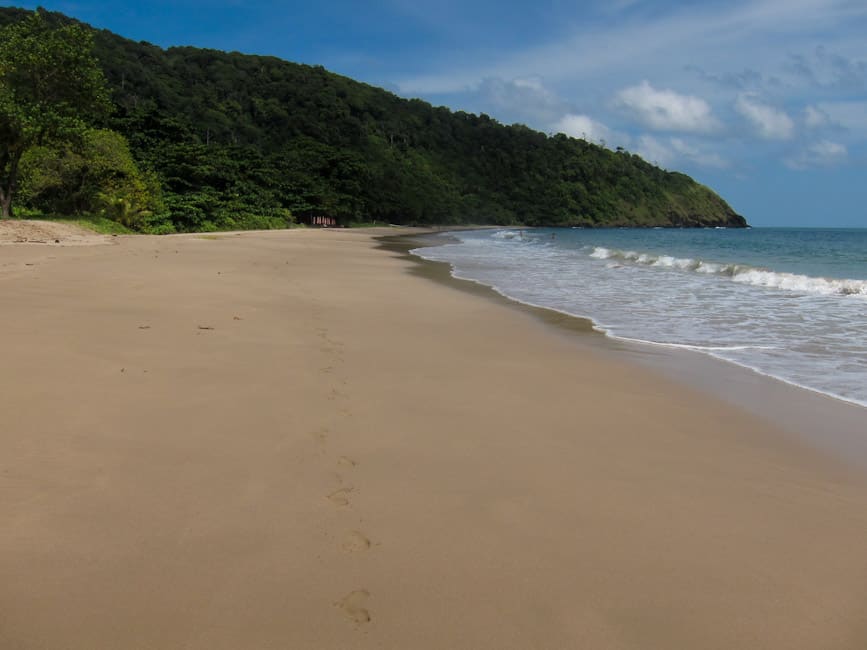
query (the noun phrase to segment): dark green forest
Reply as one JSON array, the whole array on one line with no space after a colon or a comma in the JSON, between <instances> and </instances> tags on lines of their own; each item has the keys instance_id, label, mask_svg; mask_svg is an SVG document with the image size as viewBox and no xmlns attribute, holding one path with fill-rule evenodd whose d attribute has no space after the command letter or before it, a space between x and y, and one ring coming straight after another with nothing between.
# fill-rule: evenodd
<instances>
[{"instance_id":1,"label":"dark green forest","mask_svg":"<svg viewBox=\"0 0 867 650\"><path fill-rule=\"evenodd\" d=\"M94 117L89 135L73 143L45 143L22 158L19 209L32 214L73 214L97 211L132 228L152 232L282 227L320 215L335 217L340 224L377 221L401 224L521 224L529 226L742 226L747 224L719 196L682 173L665 171L624 150L613 151L563 134L549 136L521 125L503 125L488 116L456 112L415 99L409 100L314 66L300 65L274 58L185 47L164 49L99 30L94 31L93 52L105 75L112 110ZM0 7L0 27L22 19L28 11ZM46 19L59 25L76 21L60 14L46 13Z\"/></svg>"}]
</instances>

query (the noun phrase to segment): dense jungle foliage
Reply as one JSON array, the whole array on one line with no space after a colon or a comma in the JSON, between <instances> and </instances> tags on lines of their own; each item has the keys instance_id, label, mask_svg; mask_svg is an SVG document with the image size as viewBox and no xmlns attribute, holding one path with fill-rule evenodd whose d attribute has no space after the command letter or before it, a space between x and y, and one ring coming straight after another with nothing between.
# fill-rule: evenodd
<instances>
[{"instance_id":1,"label":"dense jungle foliage","mask_svg":"<svg viewBox=\"0 0 867 650\"><path fill-rule=\"evenodd\" d=\"M505 126L485 115L474 115L399 97L391 93L329 72L322 67L294 64L276 58L183 47L165 49L131 41L107 31L94 32L94 51L107 80L114 111L97 121L87 137L77 144L47 145L30 152L22 163L21 205L52 214L99 211L134 228L151 232L280 227L318 215L334 216L341 224L373 220L404 224L511 224L569 226L745 226L745 221L714 193L683 174L662 170L623 150L614 151L564 135L549 136L520 125ZM0 7L0 27L23 18L26 11ZM46 19L66 25L74 20L52 12Z\"/></svg>"}]
</instances>

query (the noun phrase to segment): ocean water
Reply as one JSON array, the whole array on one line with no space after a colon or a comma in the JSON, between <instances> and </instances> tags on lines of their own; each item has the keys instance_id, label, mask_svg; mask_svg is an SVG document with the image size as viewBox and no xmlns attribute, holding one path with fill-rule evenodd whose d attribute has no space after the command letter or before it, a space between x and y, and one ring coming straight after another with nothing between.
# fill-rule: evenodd
<instances>
[{"instance_id":1,"label":"ocean water","mask_svg":"<svg viewBox=\"0 0 867 650\"><path fill-rule=\"evenodd\" d=\"M741 365L781 380L867 407L867 229L751 229L505 229L447 233L446 244L413 250L414 255L451 264L454 276L483 283L514 300L587 318L605 335L631 341L689 349Z\"/></svg>"}]
</instances>

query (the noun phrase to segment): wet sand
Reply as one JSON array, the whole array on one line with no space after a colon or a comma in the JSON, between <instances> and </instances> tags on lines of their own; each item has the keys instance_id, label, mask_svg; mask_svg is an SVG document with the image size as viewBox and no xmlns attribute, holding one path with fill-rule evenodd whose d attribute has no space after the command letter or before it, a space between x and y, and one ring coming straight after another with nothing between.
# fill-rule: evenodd
<instances>
[{"instance_id":1,"label":"wet sand","mask_svg":"<svg viewBox=\"0 0 867 650\"><path fill-rule=\"evenodd\" d=\"M590 341L582 332L564 332L530 313L417 275L414 263L377 245L374 231L304 231L115 239L113 247L3 247L0 274L2 360L0 374L0 649L204 648L853 648L867 648L867 481L863 473L778 424Z\"/></svg>"}]
</instances>

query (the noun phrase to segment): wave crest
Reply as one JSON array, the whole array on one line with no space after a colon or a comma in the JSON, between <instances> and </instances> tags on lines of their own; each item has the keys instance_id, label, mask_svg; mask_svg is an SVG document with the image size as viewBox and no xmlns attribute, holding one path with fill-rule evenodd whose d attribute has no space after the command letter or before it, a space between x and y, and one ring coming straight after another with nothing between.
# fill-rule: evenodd
<instances>
[{"instance_id":1,"label":"wave crest","mask_svg":"<svg viewBox=\"0 0 867 650\"><path fill-rule=\"evenodd\" d=\"M862 296L867 298L867 280L822 278L790 273L772 271L747 265L718 263L689 258L679 258L667 255L657 255L632 251L624 251L596 246L590 254L592 258L610 260L625 263L662 268L671 268L706 274L728 277L737 282L755 286L822 295Z\"/></svg>"},{"instance_id":2,"label":"wave crest","mask_svg":"<svg viewBox=\"0 0 867 650\"><path fill-rule=\"evenodd\" d=\"M498 240L504 240L523 239L524 235L522 230L516 230L509 229L507 230L499 230L493 233L491 237Z\"/></svg>"}]
</instances>

